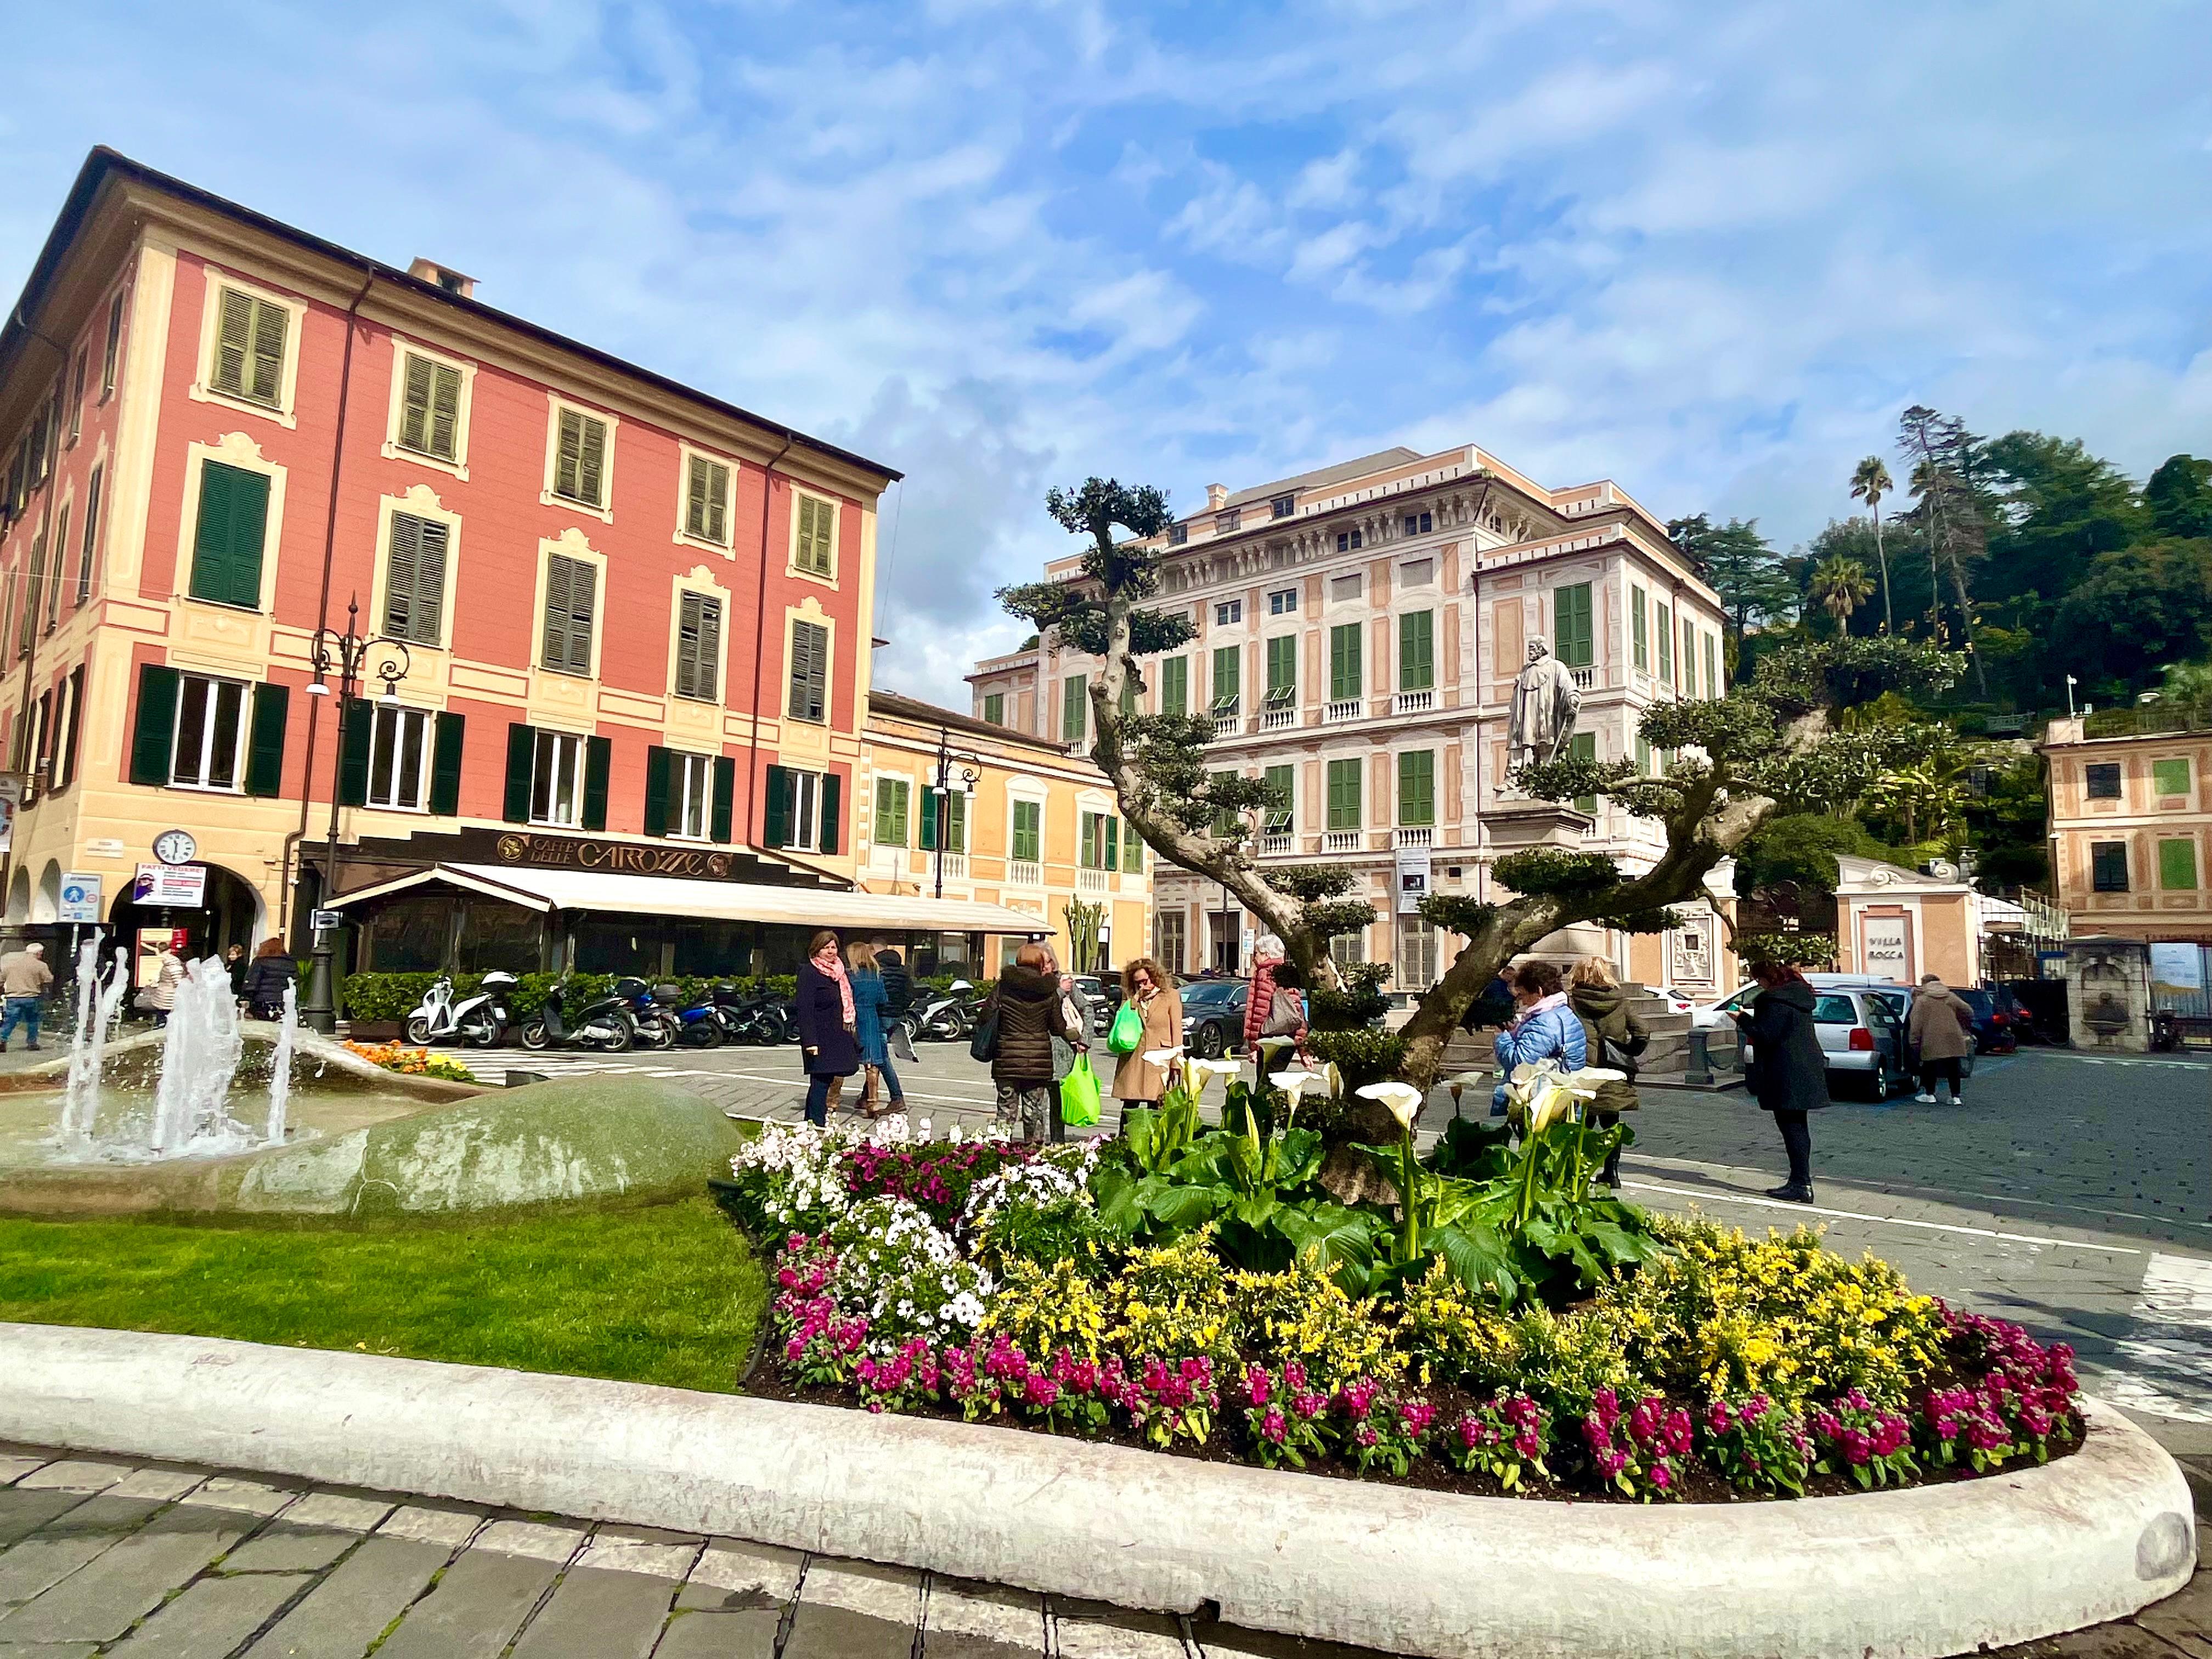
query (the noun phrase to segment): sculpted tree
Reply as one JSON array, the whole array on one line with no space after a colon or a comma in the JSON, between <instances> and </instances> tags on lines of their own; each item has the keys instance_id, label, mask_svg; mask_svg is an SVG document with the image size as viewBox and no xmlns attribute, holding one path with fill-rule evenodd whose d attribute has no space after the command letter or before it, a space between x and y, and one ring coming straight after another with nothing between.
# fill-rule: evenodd
<instances>
[{"instance_id":1,"label":"sculpted tree","mask_svg":"<svg viewBox=\"0 0 2212 1659\"><path fill-rule=\"evenodd\" d=\"M1650 870L1631 878L1604 854L1540 848L1498 859L1492 873L1516 897L1492 904L1461 895L1432 895L1421 905L1424 920L1468 941L1449 969L1424 995L1405 1030L1404 1076L1424 1087L1434 1081L1451 1030L1502 967L1557 930L1585 921L1646 933L1680 925L1668 906L1703 897L1705 878L1774 811L1830 811L1923 743L1919 727L1891 725L1839 732L1832 713L1890 689L1944 690L1964 671L1962 659L1924 643L1890 637L1831 639L1788 647L1763 658L1754 679L1716 701L1666 702L1646 711L1639 730L1654 751L1678 754L1662 777L1640 775L1633 762L1565 759L1524 768L1517 781L1530 795L1556 802L1602 795L1663 826L1667 847ZM1173 522L1161 491L1092 477L1078 489L1050 491L1048 510L1068 531L1088 538L1079 578L1000 589L1005 608L1102 662L1089 690L1094 739L1089 753L1115 788L1122 813L1161 858L1225 887L1277 934L1309 985L1343 997L1347 988L1327 948L1330 939L1371 922L1373 907L1347 896L1352 874L1335 866L1259 867L1253 830L1273 799L1264 782L1206 763L1214 728L1210 715L1142 714L1123 707L1143 686L1141 660L1185 645L1194 634L1188 615L1159 613L1158 550L1136 544Z\"/></svg>"}]
</instances>

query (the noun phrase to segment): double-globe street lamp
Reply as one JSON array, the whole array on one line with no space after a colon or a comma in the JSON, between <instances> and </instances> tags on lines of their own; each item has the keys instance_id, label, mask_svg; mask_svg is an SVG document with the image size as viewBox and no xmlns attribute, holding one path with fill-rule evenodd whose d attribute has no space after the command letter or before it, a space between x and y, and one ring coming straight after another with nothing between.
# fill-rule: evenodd
<instances>
[{"instance_id":1,"label":"double-globe street lamp","mask_svg":"<svg viewBox=\"0 0 2212 1659\"><path fill-rule=\"evenodd\" d=\"M944 862L951 824L950 799L956 767L963 796L971 796L981 777L981 757L951 749L948 731L942 726L928 809L933 843L933 897L943 898Z\"/></svg>"},{"instance_id":2,"label":"double-globe street lamp","mask_svg":"<svg viewBox=\"0 0 2212 1659\"><path fill-rule=\"evenodd\" d=\"M348 713L367 667L382 684L380 703L397 707L397 684L406 678L412 661L407 641L380 635L359 634L357 593L349 599L347 627L342 635L327 625L318 629L311 641L311 660L316 678L307 689L309 696L330 696L331 678L337 680L337 700L328 834L318 909L325 908L338 890L339 839ZM302 1024L325 1035L335 1033L337 1016L332 941L328 929L315 927L308 984L299 1012ZM299 881L305 883L304 860ZM382 652L372 665L371 655Z\"/></svg>"}]
</instances>

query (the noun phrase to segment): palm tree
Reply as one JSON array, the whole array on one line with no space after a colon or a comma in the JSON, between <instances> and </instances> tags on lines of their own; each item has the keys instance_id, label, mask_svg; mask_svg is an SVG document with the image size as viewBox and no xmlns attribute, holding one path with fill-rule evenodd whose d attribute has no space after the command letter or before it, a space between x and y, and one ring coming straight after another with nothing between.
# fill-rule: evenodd
<instances>
[{"instance_id":1,"label":"palm tree","mask_svg":"<svg viewBox=\"0 0 2212 1659\"><path fill-rule=\"evenodd\" d=\"M1865 499L1873 516L1884 605L1884 632L1893 631L1889 578L1882 536L1882 524L1879 509L1881 498L1893 489L1893 482L1881 457L1869 454L1858 464L1850 480L1850 493L1854 499Z\"/></svg>"},{"instance_id":2,"label":"palm tree","mask_svg":"<svg viewBox=\"0 0 2212 1659\"><path fill-rule=\"evenodd\" d=\"M1874 586L1859 562L1839 553L1832 555L1813 571L1810 585L1811 595L1835 618L1841 630L1847 633L1850 617L1857 606L1871 596Z\"/></svg>"}]
</instances>

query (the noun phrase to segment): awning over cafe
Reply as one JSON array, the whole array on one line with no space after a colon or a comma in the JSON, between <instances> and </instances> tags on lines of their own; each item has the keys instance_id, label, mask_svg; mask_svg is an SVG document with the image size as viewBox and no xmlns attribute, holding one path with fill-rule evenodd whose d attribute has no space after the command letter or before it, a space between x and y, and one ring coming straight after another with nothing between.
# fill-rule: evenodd
<instances>
[{"instance_id":1,"label":"awning over cafe","mask_svg":"<svg viewBox=\"0 0 2212 1659\"><path fill-rule=\"evenodd\" d=\"M611 873L580 870L440 863L406 876L337 896L330 903L340 909L438 883L539 910L645 915L810 927L1011 934L1048 933L1052 927L1046 916L975 901L826 889Z\"/></svg>"}]
</instances>

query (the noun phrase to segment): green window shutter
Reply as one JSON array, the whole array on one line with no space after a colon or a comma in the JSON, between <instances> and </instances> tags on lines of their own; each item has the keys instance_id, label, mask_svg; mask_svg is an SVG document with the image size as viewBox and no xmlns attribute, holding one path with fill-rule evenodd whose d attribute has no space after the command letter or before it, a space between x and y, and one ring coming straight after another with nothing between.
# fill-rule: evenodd
<instances>
[{"instance_id":1,"label":"green window shutter","mask_svg":"<svg viewBox=\"0 0 2212 1659\"><path fill-rule=\"evenodd\" d=\"M195 599L258 609L260 602L261 568L270 484L267 475L211 461L203 463L198 519L196 528L191 593Z\"/></svg>"},{"instance_id":2,"label":"green window shutter","mask_svg":"<svg viewBox=\"0 0 2212 1659\"><path fill-rule=\"evenodd\" d=\"M1328 828L1332 830L1358 830L1363 823L1361 762L1356 758L1330 760L1328 768Z\"/></svg>"},{"instance_id":3,"label":"green window shutter","mask_svg":"<svg viewBox=\"0 0 2212 1659\"><path fill-rule=\"evenodd\" d=\"M1212 654L1212 709L1218 713L1236 712L1241 702L1241 673L1242 647L1234 645L1214 648Z\"/></svg>"},{"instance_id":4,"label":"green window shutter","mask_svg":"<svg viewBox=\"0 0 2212 1659\"><path fill-rule=\"evenodd\" d=\"M934 851L939 840L939 829L943 798L933 787L925 786L922 793L923 803L919 828L918 845L921 850Z\"/></svg>"},{"instance_id":5,"label":"green window shutter","mask_svg":"<svg viewBox=\"0 0 2212 1659\"><path fill-rule=\"evenodd\" d=\"M1164 661L1161 670L1161 713L1164 715L1183 717L1188 714L1188 657L1179 656Z\"/></svg>"},{"instance_id":6,"label":"green window shutter","mask_svg":"<svg viewBox=\"0 0 2212 1659\"><path fill-rule=\"evenodd\" d=\"M607 428L605 422L585 416L582 421L579 477L580 481L579 499L596 507L605 506L604 471Z\"/></svg>"},{"instance_id":7,"label":"green window shutter","mask_svg":"<svg viewBox=\"0 0 2212 1659\"><path fill-rule=\"evenodd\" d=\"M820 723L827 719L828 629L821 625L801 621L793 623L792 630L788 713L791 717Z\"/></svg>"},{"instance_id":8,"label":"green window shutter","mask_svg":"<svg viewBox=\"0 0 2212 1659\"><path fill-rule=\"evenodd\" d=\"M1004 726L1004 694L987 694L983 700L983 718L987 723L1000 726Z\"/></svg>"},{"instance_id":9,"label":"green window shutter","mask_svg":"<svg viewBox=\"0 0 2212 1659\"><path fill-rule=\"evenodd\" d=\"M1686 615L1681 617L1682 646L1680 662L1684 691L1693 697L1696 693L1695 631L1691 618Z\"/></svg>"},{"instance_id":10,"label":"green window shutter","mask_svg":"<svg viewBox=\"0 0 2212 1659\"><path fill-rule=\"evenodd\" d=\"M675 686L677 695L690 697L701 696L698 688L701 663L700 638L705 596L686 592L680 596Z\"/></svg>"},{"instance_id":11,"label":"green window shutter","mask_svg":"<svg viewBox=\"0 0 2212 1659\"><path fill-rule=\"evenodd\" d=\"M1640 736L1636 739L1636 767L1638 776L1653 775L1653 753L1649 740Z\"/></svg>"},{"instance_id":12,"label":"green window shutter","mask_svg":"<svg viewBox=\"0 0 2212 1659\"><path fill-rule=\"evenodd\" d=\"M704 538L708 534L709 465L702 457L693 456L688 460L686 486L685 523L686 533Z\"/></svg>"},{"instance_id":13,"label":"green window shutter","mask_svg":"<svg viewBox=\"0 0 2212 1659\"><path fill-rule=\"evenodd\" d=\"M545 612L544 621L544 666L560 672L582 675L590 674L596 605L597 569L592 563L560 554L547 555Z\"/></svg>"},{"instance_id":14,"label":"green window shutter","mask_svg":"<svg viewBox=\"0 0 2212 1659\"><path fill-rule=\"evenodd\" d=\"M695 454L689 460L686 497L686 532L717 544L727 542L726 513L729 471L724 465Z\"/></svg>"},{"instance_id":15,"label":"green window shutter","mask_svg":"<svg viewBox=\"0 0 2212 1659\"><path fill-rule=\"evenodd\" d=\"M181 676L178 670L148 662L140 667L137 711L132 740L130 780L135 785L166 786L171 780L176 712Z\"/></svg>"},{"instance_id":16,"label":"green window shutter","mask_svg":"<svg viewBox=\"0 0 2212 1659\"><path fill-rule=\"evenodd\" d=\"M1267 697L1270 708L1287 707L1296 698L1297 636L1282 635L1269 639L1267 649Z\"/></svg>"},{"instance_id":17,"label":"green window shutter","mask_svg":"<svg viewBox=\"0 0 2212 1659\"><path fill-rule=\"evenodd\" d=\"M908 786L902 779L879 778L876 781L873 840L876 845L903 848L907 845Z\"/></svg>"},{"instance_id":18,"label":"green window shutter","mask_svg":"<svg viewBox=\"0 0 2212 1659\"><path fill-rule=\"evenodd\" d=\"M459 815L460 778L466 720L465 715L441 711L434 718L433 748L433 769L428 799L429 812L439 817Z\"/></svg>"},{"instance_id":19,"label":"green window shutter","mask_svg":"<svg viewBox=\"0 0 2212 1659\"><path fill-rule=\"evenodd\" d=\"M1573 734L1571 739L1567 758L1593 762L1596 759L1595 732L1581 732ZM1595 815L1598 805L1595 796L1577 797L1574 804L1577 810L1586 814Z\"/></svg>"},{"instance_id":20,"label":"green window shutter","mask_svg":"<svg viewBox=\"0 0 2212 1659\"><path fill-rule=\"evenodd\" d=\"M1555 652L1560 662L1570 667L1589 667L1594 661L1594 646L1591 589L1588 583L1563 586L1554 591Z\"/></svg>"},{"instance_id":21,"label":"green window shutter","mask_svg":"<svg viewBox=\"0 0 2212 1659\"><path fill-rule=\"evenodd\" d=\"M387 557L385 632L397 638L434 647L442 641L442 608L449 531L447 524L404 513L393 513Z\"/></svg>"},{"instance_id":22,"label":"green window shutter","mask_svg":"<svg viewBox=\"0 0 2212 1659\"><path fill-rule=\"evenodd\" d=\"M1097 813L1084 811L1079 814L1078 858L1079 866L1083 868L1092 868L1096 866L1098 837L1097 829Z\"/></svg>"},{"instance_id":23,"label":"green window shutter","mask_svg":"<svg viewBox=\"0 0 2212 1659\"><path fill-rule=\"evenodd\" d=\"M586 739L581 827L587 830L600 831L605 830L611 744L608 737L593 735Z\"/></svg>"},{"instance_id":24,"label":"green window shutter","mask_svg":"<svg viewBox=\"0 0 2212 1659\"><path fill-rule=\"evenodd\" d=\"M573 499L580 497L583 417L577 411L562 410L558 416L554 493Z\"/></svg>"},{"instance_id":25,"label":"green window shutter","mask_svg":"<svg viewBox=\"0 0 2212 1659\"><path fill-rule=\"evenodd\" d=\"M1649 636L1646 592L1642 587L1632 587L1631 597L1631 610L1633 666L1638 671L1648 672L1650 669Z\"/></svg>"},{"instance_id":26,"label":"green window shutter","mask_svg":"<svg viewBox=\"0 0 2212 1659\"><path fill-rule=\"evenodd\" d=\"M2160 798L2188 794L2191 787L2191 766L2186 758L2157 760L2153 763L2154 793Z\"/></svg>"},{"instance_id":27,"label":"green window shutter","mask_svg":"<svg viewBox=\"0 0 2212 1659\"><path fill-rule=\"evenodd\" d=\"M266 301L253 301L251 382L247 396L272 405L281 402L284 356L289 318L283 307Z\"/></svg>"},{"instance_id":28,"label":"green window shutter","mask_svg":"<svg viewBox=\"0 0 2212 1659\"><path fill-rule=\"evenodd\" d=\"M340 721L339 799L343 805L358 806L366 804L372 755L374 705L365 698L345 700Z\"/></svg>"},{"instance_id":29,"label":"green window shutter","mask_svg":"<svg viewBox=\"0 0 2212 1659\"><path fill-rule=\"evenodd\" d=\"M272 797L281 794L289 703L289 687L265 682L252 688L249 751L243 790L248 796Z\"/></svg>"},{"instance_id":30,"label":"green window shutter","mask_svg":"<svg viewBox=\"0 0 2212 1659\"><path fill-rule=\"evenodd\" d=\"M1399 823L1405 826L1425 826L1435 823L1434 750L1401 752L1398 763L1399 800L1398 805Z\"/></svg>"},{"instance_id":31,"label":"green window shutter","mask_svg":"<svg viewBox=\"0 0 2212 1659\"><path fill-rule=\"evenodd\" d=\"M661 745L650 745L647 751L643 812L643 833L648 836L663 836L667 835L670 762L670 751Z\"/></svg>"},{"instance_id":32,"label":"green window shutter","mask_svg":"<svg viewBox=\"0 0 2212 1659\"><path fill-rule=\"evenodd\" d=\"M1103 853L1100 866L1102 869L1111 872L1118 868L1120 859L1119 820L1112 815L1101 815L1103 823Z\"/></svg>"},{"instance_id":33,"label":"green window shutter","mask_svg":"<svg viewBox=\"0 0 2212 1659\"><path fill-rule=\"evenodd\" d=\"M1662 682L1672 685L1674 682L1672 617L1670 607L1662 604L1656 606L1656 618L1658 650L1658 665L1657 677Z\"/></svg>"},{"instance_id":34,"label":"green window shutter","mask_svg":"<svg viewBox=\"0 0 2212 1659\"><path fill-rule=\"evenodd\" d=\"M1267 815L1266 827L1268 833L1278 834L1289 833L1293 828L1294 769L1291 764L1267 767L1263 774L1263 781L1273 796L1275 804Z\"/></svg>"},{"instance_id":35,"label":"green window shutter","mask_svg":"<svg viewBox=\"0 0 2212 1659\"><path fill-rule=\"evenodd\" d=\"M821 852L833 856L840 853L842 843L841 809L842 805L842 777L835 774L823 774L820 784Z\"/></svg>"},{"instance_id":36,"label":"green window shutter","mask_svg":"<svg viewBox=\"0 0 2212 1659\"><path fill-rule=\"evenodd\" d=\"M1433 689L1434 681L1434 612L1425 611L1402 615L1400 620L1400 661L1399 690L1414 691Z\"/></svg>"},{"instance_id":37,"label":"green window shutter","mask_svg":"<svg viewBox=\"0 0 2212 1659\"><path fill-rule=\"evenodd\" d=\"M1013 807L1012 857L1016 860L1034 862L1041 859L1041 805L1032 801L1017 801Z\"/></svg>"},{"instance_id":38,"label":"green window shutter","mask_svg":"<svg viewBox=\"0 0 2212 1659\"><path fill-rule=\"evenodd\" d=\"M503 799L502 818L508 823L523 823L529 822L537 730L525 723L511 723L509 726Z\"/></svg>"},{"instance_id":39,"label":"green window shutter","mask_svg":"<svg viewBox=\"0 0 2212 1659\"><path fill-rule=\"evenodd\" d=\"M1334 702L1355 700L1362 696L1364 623L1353 623L1334 626L1330 631L1330 700Z\"/></svg>"},{"instance_id":40,"label":"green window shutter","mask_svg":"<svg viewBox=\"0 0 2212 1659\"><path fill-rule=\"evenodd\" d=\"M435 364L427 358L410 354L406 362L399 439L402 447L427 453L430 449L430 434Z\"/></svg>"},{"instance_id":41,"label":"green window shutter","mask_svg":"<svg viewBox=\"0 0 2212 1659\"><path fill-rule=\"evenodd\" d=\"M2170 839L2159 842L2160 885L2164 890L2194 890L2198 885L2197 848L2193 840Z\"/></svg>"},{"instance_id":42,"label":"green window shutter","mask_svg":"<svg viewBox=\"0 0 2212 1659\"><path fill-rule=\"evenodd\" d=\"M696 644L696 696L711 702L718 698L720 690L721 600L715 596L699 596Z\"/></svg>"},{"instance_id":43,"label":"green window shutter","mask_svg":"<svg viewBox=\"0 0 2212 1659\"><path fill-rule=\"evenodd\" d=\"M1087 708L1087 676L1070 675L1063 682L1063 713L1061 742L1069 744L1078 744L1085 740Z\"/></svg>"},{"instance_id":44,"label":"green window shutter","mask_svg":"<svg viewBox=\"0 0 2212 1659\"><path fill-rule=\"evenodd\" d=\"M726 843L732 838L735 767L734 758L718 755L714 763L714 793L711 811L710 835L715 842Z\"/></svg>"},{"instance_id":45,"label":"green window shutter","mask_svg":"<svg viewBox=\"0 0 2212 1659\"><path fill-rule=\"evenodd\" d=\"M1121 823L1122 870L1125 873L1141 874L1143 871L1143 842L1133 824L1124 819Z\"/></svg>"},{"instance_id":46,"label":"green window shutter","mask_svg":"<svg viewBox=\"0 0 2212 1659\"><path fill-rule=\"evenodd\" d=\"M1708 633L1703 636L1703 656L1705 673L1705 694L1707 700L1717 698L1721 693L1717 671L1717 640L1715 635Z\"/></svg>"},{"instance_id":47,"label":"green window shutter","mask_svg":"<svg viewBox=\"0 0 2212 1659\"><path fill-rule=\"evenodd\" d=\"M459 407L462 379L459 369L447 365L436 365L434 371L428 448L430 453L449 461L458 459Z\"/></svg>"},{"instance_id":48,"label":"green window shutter","mask_svg":"<svg viewBox=\"0 0 2212 1659\"><path fill-rule=\"evenodd\" d=\"M254 302L251 297L237 290L226 289L221 294L213 380L215 389L239 396L246 396L252 343Z\"/></svg>"},{"instance_id":49,"label":"green window shutter","mask_svg":"<svg viewBox=\"0 0 2212 1659\"><path fill-rule=\"evenodd\" d=\"M968 798L964 793L955 791L947 796L947 829L945 851L956 854L963 854L967 851L966 824Z\"/></svg>"},{"instance_id":50,"label":"green window shutter","mask_svg":"<svg viewBox=\"0 0 2212 1659\"><path fill-rule=\"evenodd\" d=\"M789 769L770 764L766 773L764 844L772 848L789 847L792 839L793 811L794 781Z\"/></svg>"}]
</instances>

